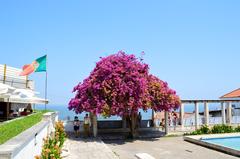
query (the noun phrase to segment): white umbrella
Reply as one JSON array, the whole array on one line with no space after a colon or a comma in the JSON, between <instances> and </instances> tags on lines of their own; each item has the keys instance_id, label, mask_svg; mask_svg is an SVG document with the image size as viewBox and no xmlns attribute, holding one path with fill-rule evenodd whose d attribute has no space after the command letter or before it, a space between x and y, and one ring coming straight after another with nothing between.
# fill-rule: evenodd
<instances>
[{"instance_id":1,"label":"white umbrella","mask_svg":"<svg viewBox=\"0 0 240 159\"><path fill-rule=\"evenodd\" d=\"M16 88L10 86L6 84L0 83L0 94L8 94L13 92Z\"/></svg>"},{"instance_id":2,"label":"white umbrella","mask_svg":"<svg viewBox=\"0 0 240 159\"><path fill-rule=\"evenodd\" d=\"M35 95L40 93L34 91L30 89L17 89L8 85L0 83L0 100L2 101L16 103L42 103L49 102L44 99L38 97Z\"/></svg>"},{"instance_id":3,"label":"white umbrella","mask_svg":"<svg viewBox=\"0 0 240 159\"><path fill-rule=\"evenodd\" d=\"M37 92L35 92L29 89L17 89L13 91L12 95L21 96L19 97L25 98L29 98L33 97L37 94L40 94Z\"/></svg>"}]
</instances>

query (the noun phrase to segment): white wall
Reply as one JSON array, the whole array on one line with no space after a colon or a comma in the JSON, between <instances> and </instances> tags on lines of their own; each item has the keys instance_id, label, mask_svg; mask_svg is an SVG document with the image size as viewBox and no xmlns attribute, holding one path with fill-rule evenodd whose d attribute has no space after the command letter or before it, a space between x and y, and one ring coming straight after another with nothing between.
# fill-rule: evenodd
<instances>
[{"instance_id":1,"label":"white wall","mask_svg":"<svg viewBox=\"0 0 240 159\"><path fill-rule=\"evenodd\" d=\"M0 159L34 159L35 156L41 154L43 143L43 139L47 137L49 135L54 131L54 122L58 120L58 116L57 113L47 113L45 114L44 115L43 120L39 123L28 129L17 136L11 139L5 143L1 145L0 146Z\"/></svg>"},{"instance_id":2,"label":"white wall","mask_svg":"<svg viewBox=\"0 0 240 159\"><path fill-rule=\"evenodd\" d=\"M33 159L34 157L35 156L41 154L43 144L43 140L47 135L48 131L48 127L50 123L48 123L37 135L37 136L31 139L20 151L20 152L17 153L16 156L13 156L13 159Z\"/></svg>"}]
</instances>

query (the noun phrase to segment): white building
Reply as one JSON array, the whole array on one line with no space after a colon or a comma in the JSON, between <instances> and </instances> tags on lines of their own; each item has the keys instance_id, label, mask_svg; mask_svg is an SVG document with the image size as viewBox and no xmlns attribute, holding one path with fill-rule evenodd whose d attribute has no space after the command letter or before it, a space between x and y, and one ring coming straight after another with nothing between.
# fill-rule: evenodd
<instances>
[{"instance_id":1,"label":"white building","mask_svg":"<svg viewBox=\"0 0 240 159\"><path fill-rule=\"evenodd\" d=\"M30 112L33 104L44 104L48 102L46 100L36 96L38 93L34 91L34 81L28 79L28 76L19 76L19 75L22 70L17 68L12 67L5 65L1 65L0 63L0 122L3 121L20 116L22 111L27 108Z\"/></svg>"}]
</instances>

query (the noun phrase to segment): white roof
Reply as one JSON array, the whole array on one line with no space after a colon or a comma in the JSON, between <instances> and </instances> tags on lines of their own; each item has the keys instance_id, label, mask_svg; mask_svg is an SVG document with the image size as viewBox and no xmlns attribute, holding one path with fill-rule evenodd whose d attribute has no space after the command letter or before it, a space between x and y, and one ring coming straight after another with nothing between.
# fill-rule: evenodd
<instances>
[{"instance_id":1,"label":"white roof","mask_svg":"<svg viewBox=\"0 0 240 159\"><path fill-rule=\"evenodd\" d=\"M0 94L4 94L11 93L15 90L15 88L10 86L6 84L0 83Z\"/></svg>"},{"instance_id":2,"label":"white roof","mask_svg":"<svg viewBox=\"0 0 240 159\"><path fill-rule=\"evenodd\" d=\"M0 101L3 102L19 103L23 103L42 104L48 103L48 100L43 99L36 96L36 94L40 94L37 92L35 92L30 89L18 89L5 84L0 83Z\"/></svg>"}]
</instances>

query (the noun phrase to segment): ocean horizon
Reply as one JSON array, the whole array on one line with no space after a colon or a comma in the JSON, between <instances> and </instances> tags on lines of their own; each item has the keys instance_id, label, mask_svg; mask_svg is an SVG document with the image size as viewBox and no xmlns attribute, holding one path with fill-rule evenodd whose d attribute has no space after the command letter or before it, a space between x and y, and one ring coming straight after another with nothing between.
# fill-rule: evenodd
<instances>
[{"instance_id":1,"label":"ocean horizon","mask_svg":"<svg viewBox=\"0 0 240 159\"><path fill-rule=\"evenodd\" d=\"M82 114L76 114L75 112L68 110L68 106L66 105L49 104L48 106L47 104L47 109L57 111L59 112L59 119L62 120L67 120L69 117L71 121L72 119L73 121L74 116L78 116L80 120L83 120L84 116L85 116L86 112L80 113ZM140 111L142 115L142 119L147 120L147 119L151 119L152 115L152 112L150 108L147 112L145 112L142 110L140 110ZM121 120L121 117L117 116L112 116L108 118L102 117L104 116L99 115L98 118L98 120ZM194 104L185 104L184 108L184 112L194 112ZM209 110L220 110L221 108L220 104L209 104ZM45 109L45 105L35 105L35 109L39 110L43 110ZM204 106L203 104L199 104L199 112L203 112L204 110ZM179 112L179 109L175 111L178 112Z\"/></svg>"}]
</instances>

